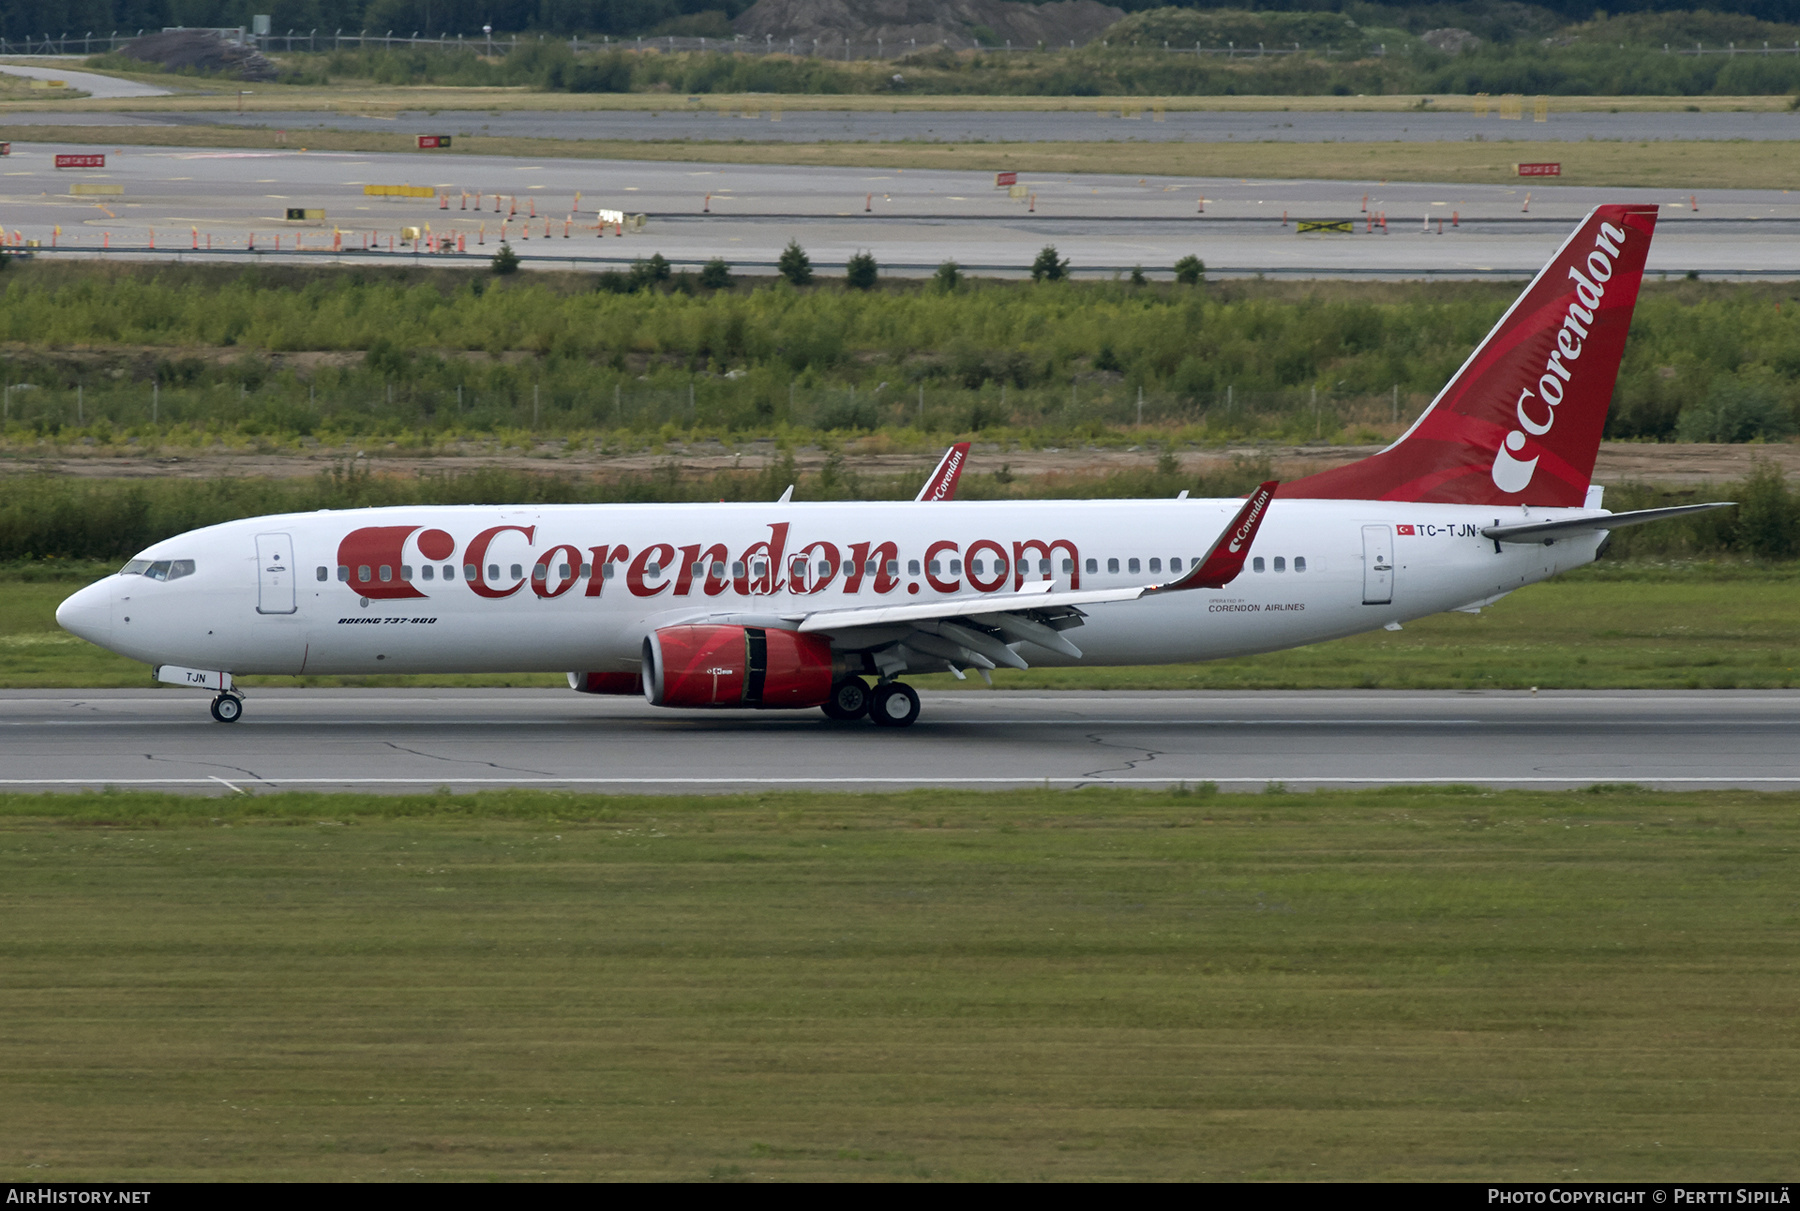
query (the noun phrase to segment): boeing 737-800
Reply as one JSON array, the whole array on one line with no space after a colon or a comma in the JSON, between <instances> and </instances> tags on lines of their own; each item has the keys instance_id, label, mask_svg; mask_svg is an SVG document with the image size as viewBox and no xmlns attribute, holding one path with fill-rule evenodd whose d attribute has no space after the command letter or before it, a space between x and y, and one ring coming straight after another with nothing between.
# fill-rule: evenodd
<instances>
[{"instance_id":1,"label":"boeing 737-800","mask_svg":"<svg viewBox=\"0 0 1800 1211\"><path fill-rule=\"evenodd\" d=\"M952 495L968 447L954 447L917 501L516 507L400 507L268 516L208 527L161 541L61 605L57 620L75 635L154 666L156 678L212 691L214 718L234 722L243 711L237 675L564 671L577 692L642 695L654 706L682 708L810 708L897 728L913 723L920 704L904 675L1049 665L1122 665L1198 661L1312 644L1447 610L1472 608L1594 559L1608 529L1717 505L1608 514L1590 480L1655 222L1655 206L1606 205L1587 216L1407 433L1373 457L1236 499L957 503Z\"/></svg>"}]
</instances>

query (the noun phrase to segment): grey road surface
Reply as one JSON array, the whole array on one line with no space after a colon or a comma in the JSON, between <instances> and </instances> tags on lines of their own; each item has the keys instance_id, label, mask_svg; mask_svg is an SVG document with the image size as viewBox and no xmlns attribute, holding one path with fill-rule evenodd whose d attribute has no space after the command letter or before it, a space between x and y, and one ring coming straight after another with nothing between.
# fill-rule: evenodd
<instances>
[{"instance_id":1,"label":"grey road surface","mask_svg":"<svg viewBox=\"0 0 1800 1211\"><path fill-rule=\"evenodd\" d=\"M115 77L56 66L24 65L12 63L0 64L0 73L35 79L64 81L69 87L81 90L98 99L128 99L170 95L171 90L121 79Z\"/></svg>"},{"instance_id":2,"label":"grey road surface","mask_svg":"<svg viewBox=\"0 0 1800 1211\"><path fill-rule=\"evenodd\" d=\"M994 187L991 165L960 172L320 152L74 147L15 142L12 157L0 162L0 222L61 255L145 255L154 232L157 256L246 255L253 236L258 257L293 253L297 240L307 256L375 259L408 252L401 231L426 225L471 257L488 257L503 238L538 265L619 265L656 252L687 266L718 256L749 271L768 271L789 240L798 240L827 269L866 248L892 273L927 273L951 258L978 272L1021 275L1044 244L1054 244L1079 273L1108 274L1140 264L1165 277L1176 258L1197 253L1214 273L1392 277L1526 275L1540 267L1583 213L1601 201L1652 202L1663 214L1649 272L1800 277L1800 195L1773 190L1687 192L1528 184L1489 186L1023 173L1023 198ZM646 214L644 231L623 236L596 224L599 209ZM52 165L57 151L103 152L105 168L61 171ZM1348 220L1352 235L1301 235L1293 224L1302 218ZM439 196L407 200L366 195L366 185L429 186ZM287 208L324 210L325 218L289 223ZM75 196L75 185L117 187L118 194Z\"/></svg>"},{"instance_id":3,"label":"grey road surface","mask_svg":"<svg viewBox=\"0 0 1800 1211\"><path fill-rule=\"evenodd\" d=\"M215 792L303 789L416 790L516 786L631 792L733 791L775 787L828 789L1120 785L1215 782L1225 789L1440 783L1549 788L1626 781L1653 786L1789 789L1800 785L1800 692L1316 693L967 692L926 694L920 722L904 732L827 722L818 712L669 712L634 699L593 698L560 691L318 689L254 691L242 723L212 723L203 696L181 691L0 692L0 789L21 790L116 786Z\"/></svg>"},{"instance_id":4,"label":"grey road surface","mask_svg":"<svg viewBox=\"0 0 1800 1211\"><path fill-rule=\"evenodd\" d=\"M1025 112L942 111L922 112L782 110L779 101L763 101L755 111L723 110L715 100L689 104L676 97L667 110L385 112L377 115L335 111L54 114L18 115L28 122L178 125L231 125L302 132L312 130L646 141L857 142L991 143L1061 141L1220 142L1412 142L1482 140L1584 141L1785 140L1800 138L1800 118L1794 114L1738 112L1550 113L1545 122L1535 122L1528 108L1520 121L1463 112L1169 112L1161 117L1130 100L1098 98L1081 110Z\"/></svg>"}]
</instances>

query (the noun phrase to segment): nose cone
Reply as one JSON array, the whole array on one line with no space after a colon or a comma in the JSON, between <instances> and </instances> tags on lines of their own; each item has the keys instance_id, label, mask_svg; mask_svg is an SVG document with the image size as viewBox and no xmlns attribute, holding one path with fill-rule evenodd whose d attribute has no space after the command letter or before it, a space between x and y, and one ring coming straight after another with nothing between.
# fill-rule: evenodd
<instances>
[{"instance_id":1,"label":"nose cone","mask_svg":"<svg viewBox=\"0 0 1800 1211\"><path fill-rule=\"evenodd\" d=\"M109 578L79 591L65 600L56 610L56 620L64 629L81 638L104 647L109 647L112 635L112 582Z\"/></svg>"}]
</instances>

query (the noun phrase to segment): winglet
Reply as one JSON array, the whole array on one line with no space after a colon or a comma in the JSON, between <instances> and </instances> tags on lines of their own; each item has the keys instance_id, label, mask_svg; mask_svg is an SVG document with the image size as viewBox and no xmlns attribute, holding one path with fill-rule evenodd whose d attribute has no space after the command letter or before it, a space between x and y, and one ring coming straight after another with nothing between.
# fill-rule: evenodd
<instances>
[{"instance_id":1,"label":"winglet","mask_svg":"<svg viewBox=\"0 0 1800 1211\"><path fill-rule=\"evenodd\" d=\"M1203 588L1223 588L1241 572L1256 534L1280 481L1266 481L1250 494L1244 506L1221 533L1204 559L1180 580L1154 587L1148 592L1162 592Z\"/></svg>"},{"instance_id":2,"label":"winglet","mask_svg":"<svg viewBox=\"0 0 1800 1211\"><path fill-rule=\"evenodd\" d=\"M932 501L948 501L954 499L957 484L971 445L969 442L959 442L948 448L942 459L915 498L915 502Z\"/></svg>"}]
</instances>

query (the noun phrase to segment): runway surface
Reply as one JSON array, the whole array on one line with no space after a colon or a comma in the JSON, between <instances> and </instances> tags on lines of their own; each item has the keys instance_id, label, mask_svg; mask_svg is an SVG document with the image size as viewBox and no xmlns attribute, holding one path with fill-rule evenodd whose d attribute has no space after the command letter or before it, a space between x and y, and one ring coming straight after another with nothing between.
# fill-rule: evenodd
<instances>
[{"instance_id":1,"label":"runway surface","mask_svg":"<svg viewBox=\"0 0 1800 1211\"><path fill-rule=\"evenodd\" d=\"M1792 114L1725 112L1550 113L1545 121L1500 119L1494 110L1483 118L1470 112L1396 112L1171 111L1159 116L1142 102L1126 98L1096 98L1079 109L1034 111L873 111L784 109L780 98L759 98L752 110L707 98L690 104L677 97L664 110L510 111L459 110L362 113L341 111L169 112L71 112L8 115L8 122L55 124L223 125L270 129L531 137L574 140L808 142L867 142L985 143L1068 141L1215 142L1413 142L1485 140L1579 141L1792 140L1797 136Z\"/></svg>"},{"instance_id":2,"label":"runway surface","mask_svg":"<svg viewBox=\"0 0 1800 1211\"><path fill-rule=\"evenodd\" d=\"M828 723L818 712L674 712L654 710L635 698L592 698L559 691L322 689L253 691L241 724L213 724L203 696L176 691L0 692L0 788L17 791L117 787L226 793L288 789L418 790L535 787L635 793L799 789L1125 785L1154 787L1211 780L1227 790L1434 783L1550 788L1625 781L1666 788L1731 787L1772 790L1800 788L1800 692L1322 693L928 692L920 722L904 731Z\"/></svg>"},{"instance_id":3,"label":"runway surface","mask_svg":"<svg viewBox=\"0 0 1800 1211\"><path fill-rule=\"evenodd\" d=\"M408 254L402 229L427 226L471 257L486 258L503 238L533 264L615 266L658 251L681 266L720 256L746 271L769 271L788 240L798 240L827 271L867 248L890 273L928 274L951 258L976 272L1020 276L1044 244L1054 244L1078 274L1111 274L1140 264L1164 275L1179 257L1197 253L1215 275L1474 277L1535 273L1586 210L1601 201L1652 202L1664 213L1648 264L1651 273L1800 277L1800 195L1771 190L1689 192L1543 185L1485 186L1022 173L1026 198L995 188L987 165L965 172L383 154L107 147L101 170L55 169L56 145L15 142L12 157L0 162L0 222L61 255L145 255L154 238L157 256L246 255L253 237L257 255L338 255L348 260ZM624 236L596 224L599 209L647 215L643 232ZM1353 234L1301 235L1284 218L1348 220ZM438 194L421 200L366 196L365 185L428 185ZM325 218L288 223L289 208L323 210ZM75 185L118 187L119 194L74 196Z\"/></svg>"}]
</instances>

